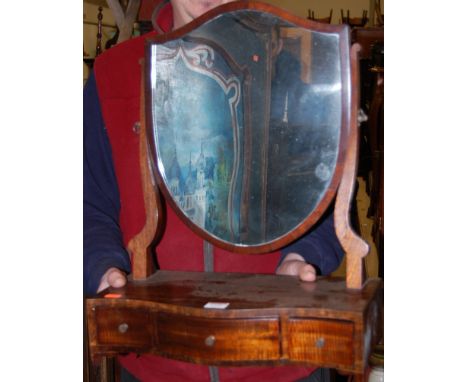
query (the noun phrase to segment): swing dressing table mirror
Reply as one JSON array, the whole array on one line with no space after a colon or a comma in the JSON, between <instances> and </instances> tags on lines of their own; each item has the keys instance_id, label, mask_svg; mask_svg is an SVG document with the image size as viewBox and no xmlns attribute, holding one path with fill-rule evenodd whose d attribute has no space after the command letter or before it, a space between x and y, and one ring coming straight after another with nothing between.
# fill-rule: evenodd
<instances>
[{"instance_id":1,"label":"swing dressing table mirror","mask_svg":"<svg viewBox=\"0 0 468 382\"><path fill-rule=\"evenodd\" d=\"M132 278L124 288L106 290L86 302L90 357L95 360L128 352L156 354L185 361L210 365L305 364L335 368L362 378L370 351L381 336L382 281L378 279L364 280L362 263L369 246L350 228L349 211L355 180L357 150L357 111L358 99L357 46L349 47L349 28L313 22L290 15L269 5L253 2L235 2L220 6L178 30L148 41L144 66L142 107L141 162L147 214L151 215L145 231L128 245L133 257ZM239 254L271 252L291 243L311 229L333 202L336 232L346 253L347 269L346 279L319 276L315 283L304 283L293 277L272 275L202 272L152 271L152 243L161 233L162 211L158 191L187 225L207 243Z\"/></svg>"}]
</instances>

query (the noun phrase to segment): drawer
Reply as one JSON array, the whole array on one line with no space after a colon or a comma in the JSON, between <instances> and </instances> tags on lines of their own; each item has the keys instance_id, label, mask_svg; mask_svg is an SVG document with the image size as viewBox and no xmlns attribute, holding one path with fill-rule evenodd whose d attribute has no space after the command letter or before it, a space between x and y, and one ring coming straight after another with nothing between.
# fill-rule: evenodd
<instances>
[{"instance_id":1,"label":"drawer","mask_svg":"<svg viewBox=\"0 0 468 382\"><path fill-rule=\"evenodd\" d=\"M297 361L307 361L318 364L330 366L337 365L352 365L354 360L353 346L354 326L352 322L336 320L316 319L289 319L288 324L289 335L288 340L288 351L290 360Z\"/></svg>"},{"instance_id":2,"label":"drawer","mask_svg":"<svg viewBox=\"0 0 468 382\"><path fill-rule=\"evenodd\" d=\"M124 308L106 307L96 307L95 314L97 329L97 339L98 345L117 345L127 347L150 347L152 344L152 338L153 328L151 318L149 312Z\"/></svg>"},{"instance_id":3,"label":"drawer","mask_svg":"<svg viewBox=\"0 0 468 382\"><path fill-rule=\"evenodd\" d=\"M164 313L159 313L157 317L157 335L158 349L166 355L193 361L208 362L263 360L273 360L279 358L279 323L277 318L247 319L230 319L204 318Z\"/></svg>"}]
</instances>

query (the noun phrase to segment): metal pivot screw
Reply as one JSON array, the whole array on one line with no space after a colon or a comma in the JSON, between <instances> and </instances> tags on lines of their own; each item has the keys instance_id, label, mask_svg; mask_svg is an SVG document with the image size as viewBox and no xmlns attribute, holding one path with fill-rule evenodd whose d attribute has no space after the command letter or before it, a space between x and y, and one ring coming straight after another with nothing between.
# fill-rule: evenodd
<instances>
[{"instance_id":1,"label":"metal pivot screw","mask_svg":"<svg viewBox=\"0 0 468 382\"><path fill-rule=\"evenodd\" d=\"M322 337L321 337L316 340L315 345L318 348L323 348L325 344L325 339Z\"/></svg>"},{"instance_id":2,"label":"metal pivot screw","mask_svg":"<svg viewBox=\"0 0 468 382\"><path fill-rule=\"evenodd\" d=\"M118 326L118 331L121 333L126 333L128 329L128 324L124 323L123 323Z\"/></svg>"},{"instance_id":3,"label":"metal pivot screw","mask_svg":"<svg viewBox=\"0 0 468 382\"><path fill-rule=\"evenodd\" d=\"M206 337L205 341L205 345L208 346L212 347L215 343L215 339L216 340L214 335L208 335L210 336Z\"/></svg>"},{"instance_id":4,"label":"metal pivot screw","mask_svg":"<svg viewBox=\"0 0 468 382\"><path fill-rule=\"evenodd\" d=\"M135 122L132 128L132 129L135 134L139 134L140 132L141 126L140 122Z\"/></svg>"}]
</instances>

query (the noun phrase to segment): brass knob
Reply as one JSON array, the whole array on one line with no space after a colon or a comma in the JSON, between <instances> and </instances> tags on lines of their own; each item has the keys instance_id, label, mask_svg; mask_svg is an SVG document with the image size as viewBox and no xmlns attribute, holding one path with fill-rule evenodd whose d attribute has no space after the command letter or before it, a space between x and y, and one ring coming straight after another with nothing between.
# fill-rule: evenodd
<instances>
[{"instance_id":1,"label":"brass knob","mask_svg":"<svg viewBox=\"0 0 468 382\"><path fill-rule=\"evenodd\" d=\"M318 348L323 348L323 347L325 344L325 339L322 337L321 337L316 340L315 345Z\"/></svg>"},{"instance_id":2,"label":"brass knob","mask_svg":"<svg viewBox=\"0 0 468 382\"><path fill-rule=\"evenodd\" d=\"M118 331L121 333L126 333L128 329L128 324L124 323L123 323L118 326Z\"/></svg>"},{"instance_id":3,"label":"brass knob","mask_svg":"<svg viewBox=\"0 0 468 382\"><path fill-rule=\"evenodd\" d=\"M206 337L205 341L205 345L208 346L212 347L215 343L215 341L216 339L214 335L208 335L210 336Z\"/></svg>"}]
</instances>

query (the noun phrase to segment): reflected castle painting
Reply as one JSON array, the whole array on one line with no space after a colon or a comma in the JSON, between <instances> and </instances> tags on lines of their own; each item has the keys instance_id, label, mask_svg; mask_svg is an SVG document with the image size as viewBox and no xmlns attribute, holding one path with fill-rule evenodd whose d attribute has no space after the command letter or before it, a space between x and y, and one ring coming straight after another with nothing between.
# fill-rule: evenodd
<instances>
[{"instance_id":1,"label":"reflected castle painting","mask_svg":"<svg viewBox=\"0 0 468 382\"><path fill-rule=\"evenodd\" d=\"M225 240L236 240L239 234L240 191L242 178L242 171L239 164L242 158L242 148L239 144L243 133L242 124L242 107L240 102L241 80L235 75L224 59L209 46L185 41L179 41L169 45L153 47L152 81L153 97L153 124L159 170L172 197L187 217L197 225Z\"/></svg>"}]
</instances>

